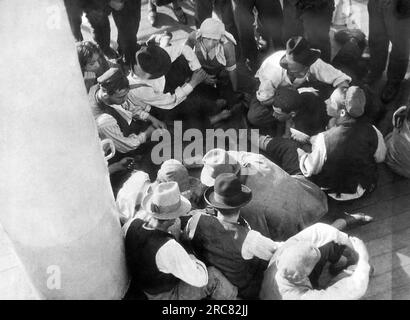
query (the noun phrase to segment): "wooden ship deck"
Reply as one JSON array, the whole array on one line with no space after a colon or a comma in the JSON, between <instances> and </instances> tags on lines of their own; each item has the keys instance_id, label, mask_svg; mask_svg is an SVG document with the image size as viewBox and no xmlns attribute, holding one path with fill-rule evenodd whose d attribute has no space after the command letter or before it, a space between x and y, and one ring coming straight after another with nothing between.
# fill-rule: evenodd
<instances>
[{"instance_id":1,"label":"wooden ship deck","mask_svg":"<svg viewBox=\"0 0 410 320\"><path fill-rule=\"evenodd\" d=\"M370 196L347 205L338 205L330 204L329 214L325 219L331 220L338 212L363 212L374 217L374 222L348 231L349 234L354 235L364 240L368 248L371 262L375 269L364 299L410 299L410 179L403 178L391 172L384 163L379 166L380 177L378 187ZM23 268L16 255L6 234L0 224L0 299L38 299L37 295L30 285ZM184 0L183 7L189 16L189 26L182 26L177 23L170 7L162 7L158 9L160 26L156 29L150 26L146 18L147 8L146 1L143 1L142 16L138 36L139 40L146 40L151 34L167 30L173 33L173 42L183 39L189 32L194 30L194 23L192 3ZM410 90L409 80L407 80L398 99L387 106L386 114L379 124L381 130L385 135L391 127L391 118L393 110L403 104L402 100ZM362 20L359 24L367 34L367 20L366 0L353 0L353 13ZM85 22L82 29L86 39L91 39L90 29ZM112 31L111 39L116 39L116 30L113 21L111 21ZM410 72L407 72L407 79L409 78ZM113 41L113 46L117 45Z\"/></svg>"}]
</instances>

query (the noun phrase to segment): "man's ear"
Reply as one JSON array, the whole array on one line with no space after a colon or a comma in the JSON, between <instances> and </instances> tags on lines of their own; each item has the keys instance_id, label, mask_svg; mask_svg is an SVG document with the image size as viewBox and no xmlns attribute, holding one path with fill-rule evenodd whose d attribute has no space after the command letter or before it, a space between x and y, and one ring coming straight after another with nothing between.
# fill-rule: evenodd
<instances>
[{"instance_id":1,"label":"man's ear","mask_svg":"<svg viewBox=\"0 0 410 320\"><path fill-rule=\"evenodd\" d=\"M345 109L342 109L338 112L340 112L340 117L345 117L347 113Z\"/></svg>"},{"instance_id":2,"label":"man's ear","mask_svg":"<svg viewBox=\"0 0 410 320\"><path fill-rule=\"evenodd\" d=\"M291 119L292 118L296 116L296 112L294 111L293 111L289 113Z\"/></svg>"},{"instance_id":3,"label":"man's ear","mask_svg":"<svg viewBox=\"0 0 410 320\"><path fill-rule=\"evenodd\" d=\"M103 99L108 99L109 97L109 95L105 88L100 87L100 97Z\"/></svg>"}]
</instances>

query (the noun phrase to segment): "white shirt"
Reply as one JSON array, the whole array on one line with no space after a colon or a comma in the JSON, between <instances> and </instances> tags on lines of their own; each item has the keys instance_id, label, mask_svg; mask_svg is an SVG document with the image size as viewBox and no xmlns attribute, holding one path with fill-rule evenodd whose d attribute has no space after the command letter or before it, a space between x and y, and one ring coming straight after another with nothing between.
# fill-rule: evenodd
<instances>
[{"instance_id":1,"label":"white shirt","mask_svg":"<svg viewBox=\"0 0 410 320\"><path fill-rule=\"evenodd\" d=\"M102 139L108 138L112 140L114 144L117 151L122 153L126 153L136 149L142 144L146 142L146 135L144 131L138 134L133 133L126 137L122 132L115 118L108 114L104 113L97 117L96 121L98 129L99 134ZM109 106L116 110L127 122L129 124L131 123L133 115L131 111L126 109L128 105L126 103L124 106L114 105Z\"/></svg>"},{"instance_id":2,"label":"white shirt","mask_svg":"<svg viewBox=\"0 0 410 320\"><path fill-rule=\"evenodd\" d=\"M132 73L128 77L131 88L134 85L141 85L138 87L130 90L128 96L128 100L134 107L138 107L141 110L139 118L145 120L148 116L151 106L168 110L172 109L186 99L187 96L193 91L193 87L188 83L176 88L174 94L168 93L164 93L164 90L166 81L165 76L160 77L156 79L142 79ZM182 54L188 62L191 70L194 71L202 67L191 47L185 45L173 45L168 47L163 48L170 56L172 62Z\"/></svg>"},{"instance_id":3,"label":"white shirt","mask_svg":"<svg viewBox=\"0 0 410 320\"><path fill-rule=\"evenodd\" d=\"M272 240L271 239L261 235L260 233L254 230L249 230L246 236L242 245L241 251L241 255L244 260L249 260L255 257L262 259L267 261L270 260L275 251L277 247L277 243ZM189 220L184 231L184 235L186 239L191 240L194 238L196 230L197 225L201 216L207 213L199 211Z\"/></svg>"},{"instance_id":4,"label":"white shirt","mask_svg":"<svg viewBox=\"0 0 410 320\"><path fill-rule=\"evenodd\" d=\"M260 102L263 102L273 97L276 89L280 87L286 87L290 86L296 88L301 86L313 76L317 80L331 85L335 87L345 81L351 82L351 78L336 68L320 59L311 65L307 74L303 78L299 78L292 82L290 80L285 69L280 66L280 61L286 53L285 49L274 53L266 59L264 61L255 76L260 82L259 88L255 95Z\"/></svg>"},{"instance_id":5,"label":"white shirt","mask_svg":"<svg viewBox=\"0 0 410 320\"><path fill-rule=\"evenodd\" d=\"M275 281L274 286L277 286L277 297L274 293L275 298L280 299L321 300L356 300L361 298L366 292L369 280L370 266L367 261L359 260L355 269L351 275L337 281L326 288L321 290L313 289L309 279L305 279L303 282L296 284L290 282L281 275L275 267L271 272L275 272ZM310 243L314 247L319 248L328 243L333 242L337 244L352 247L348 235L327 224L321 223L317 223L305 229L296 235L286 241L301 241ZM272 298L273 288L269 285L262 285L261 298L266 299ZM268 266L277 265L278 259L280 259L280 255L272 258Z\"/></svg>"},{"instance_id":6,"label":"white shirt","mask_svg":"<svg viewBox=\"0 0 410 320\"><path fill-rule=\"evenodd\" d=\"M158 251L155 258L157 266L160 272L171 274L189 284L196 287L202 287L208 284L208 276L207 269L204 263L199 260L192 255L189 255L185 249L175 240L168 240Z\"/></svg>"}]
</instances>

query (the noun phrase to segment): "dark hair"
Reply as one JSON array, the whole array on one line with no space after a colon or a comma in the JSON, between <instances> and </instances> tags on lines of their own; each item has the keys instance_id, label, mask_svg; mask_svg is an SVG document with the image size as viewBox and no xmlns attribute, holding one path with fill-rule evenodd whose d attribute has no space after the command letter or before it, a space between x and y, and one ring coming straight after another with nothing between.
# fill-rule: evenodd
<instances>
[{"instance_id":1,"label":"dark hair","mask_svg":"<svg viewBox=\"0 0 410 320\"><path fill-rule=\"evenodd\" d=\"M117 68L110 68L110 69L106 71L103 75L97 78L97 82L99 83L101 89L102 89L110 95L112 95L117 91L119 91L125 89L129 89L129 82L126 76L122 71L121 69Z\"/></svg>"},{"instance_id":2,"label":"dark hair","mask_svg":"<svg viewBox=\"0 0 410 320\"><path fill-rule=\"evenodd\" d=\"M83 41L76 44L77 48L77 52L80 65L82 73L86 72L85 71L85 68L87 64L92 58L94 54L98 54L101 58L102 54L102 53L98 45L95 43L91 41Z\"/></svg>"}]
</instances>

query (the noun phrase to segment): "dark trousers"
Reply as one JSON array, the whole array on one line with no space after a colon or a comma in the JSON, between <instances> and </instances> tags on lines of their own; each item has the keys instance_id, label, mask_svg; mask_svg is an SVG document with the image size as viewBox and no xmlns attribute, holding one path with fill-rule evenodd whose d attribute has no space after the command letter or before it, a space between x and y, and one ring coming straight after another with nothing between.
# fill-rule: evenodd
<instances>
[{"instance_id":1,"label":"dark trousers","mask_svg":"<svg viewBox=\"0 0 410 320\"><path fill-rule=\"evenodd\" d=\"M99 11L86 11L86 16L92 28L93 39L99 46L104 53L110 48L110 24L108 16L109 16L109 10Z\"/></svg>"},{"instance_id":2,"label":"dark trousers","mask_svg":"<svg viewBox=\"0 0 410 320\"><path fill-rule=\"evenodd\" d=\"M186 99L172 109L168 110L153 108L154 115L163 120L172 126L172 122L176 120L181 120L183 123L183 130L190 128L196 128L202 130L212 127L209 121L210 116L215 114L218 112L214 97L205 95L199 85ZM189 67L188 63L184 57L180 56L173 62L171 67L167 74L165 75L166 81L164 92L169 92L173 94L176 88L183 85L186 81L190 79L192 72Z\"/></svg>"},{"instance_id":3,"label":"dark trousers","mask_svg":"<svg viewBox=\"0 0 410 320\"><path fill-rule=\"evenodd\" d=\"M232 34L238 42L238 33L234 18L231 0L195 0L195 23L197 28L199 28L203 21L208 18L211 18L213 10L214 10L219 19L223 22L227 31Z\"/></svg>"},{"instance_id":4,"label":"dark trousers","mask_svg":"<svg viewBox=\"0 0 410 320\"><path fill-rule=\"evenodd\" d=\"M64 0L64 2L71 30L73 35L75 39L75 41L83 41L83 37L81 31L81 27L83 10L80 6L80 1L78 0Z\"/></svg>"},{"instance_id":5,"label":"dark trousers","mask_svg":"<svg viewBox=\"0 0 410 320\"><path fill-rule=\"evenodd\" d=\"M392 44L392 49L390 54L389 63L387 71L387 76L388 80L399 81L403 80L407 70L410 50L410 18L403 18L399 19L396 15L395 1L392 1L392 4L386 7L381 5L381 1L377 0L369 0L368 4L369 20L369 37L370 61L370 69L373 74L378 75L382 74L386 66L389 46L389 40Z\"/></svg>"},{"instance_id":6,"label":"dark trousers","mask_svg":"<svg viewBox=\"0 0 410 320\"><path fill-rule=\"evenodd\" d=\"M323 269L327 262L333 264L339 261L345 249L345 245L340 245L333 242L330 242L319 248L321 255L319 262L316 265L309 276L309 279L314 289L319 289L319 279L322 273Z\"/></svg>"},{"instance_id":7,"label":"dark trousers","mask_svg":"<svg viewBox=\"0 0 410 320\"><path fill-rule=\"evenodd\" d=\"M298 35L303 36L308 40L312 47L321 50L321 59L326 62L330 62L331 56L331 47L329 34L334 8L334 1L330 1L328 6L317 10L306 10L303 12L299 12L293 4L291 4L289 0L284 0L284 4L283 13L284 17L283 40L287 41L290 37Z\"/></svg>"},{"instance_id":8,"label":"dark trousers","mask_svg":"<svg viewBox=\"0 0 410 320\"><path fill-rule=\"evenodd\" d=\"M251 125L260 129L269 129L275 127L278 121L273 117L273 108L270 106L266 106L257 100L256 96L254 96L251 101L249 107L247 118Z\"/></svg>"},{"instance_id":9,"label":"dark trousers","mask_svg":"<svg viewBox=\"0 0 410 320\"><path fill-rule=\"evenodd\" d=\"M92 28L93 37L95 41L105 53L110 47L110 39L111 31L108 17L111 11L107 6L104 10L84 10L80 5L78 0L65 0L65 4L70 24L71 29L76 41L82 41L83 39L81 32L81 18L84 11L89 22ZM123 9L119 11L112 10L113 18L118 30L118 35L117 39L118 45L118 50L124 57L125 62L129 64L133 63L137 49L137 35L141 16L141 0L127 0L124 5Z\"/></svg>"},{"instance_id":10,"label":"dark trousers","mask_svg":"<svg viewBox=\"0 0 410 320\"><path fill-rule=\"evenodd\" d=\"M279 0L232 0L235 20L238 29L241 48L243 57L253 61L257 61L257 47L255 37L254 23L255 19L253 11L255 7L258 12L258 17L261 23L260 32L263 38L268 41L268 44L272 45L276 48L282 48L282 38L281 38L283 19L282 9Z\"/></svg>"},{"instance_id":11,"label":"dark trousers","mask_svg":"<svg viewBox=\"0 0 410 320\"><path fill-rule=\"evenodd\" d=\"M124 56L124 60L126 64L130 65L135 62L135 54L137 50L137 35L141 18L141 0L126 0L123 10L117 11L113 10L113 18L117 27L118 31L118 35L117 39L118 45L118 50L120 54Z\"/></svg>"},{"instance_id":12,"label":"dark trousers","mask_svg":"<svg viewBox=\"0 0 410 320\"><path fill-rule=\"evenodd\" d=\"M267 144L265 152L267 157L272 161L279 166L290 175L302 174L299 165L299 160L297 150L297 148L302 148L302 144L294 140L279 137L275 137Z\"/></svg>"}]
</instances>

